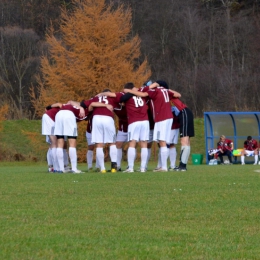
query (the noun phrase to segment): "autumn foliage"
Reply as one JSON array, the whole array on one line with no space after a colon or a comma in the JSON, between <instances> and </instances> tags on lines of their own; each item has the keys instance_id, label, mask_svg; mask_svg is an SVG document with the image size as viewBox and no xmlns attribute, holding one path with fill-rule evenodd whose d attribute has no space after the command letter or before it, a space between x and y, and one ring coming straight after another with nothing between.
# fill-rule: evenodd
<instances>
[{"instance_id":1,"label":"autumn foliage","mask_svg":"<svg viewBox=\"0 0 260 260\"><path fill-rule=\"evenodd\" d=\"M77 0L73 2L76 7L72 13L63 12L60 31L55 32L52 28L47 35L47 41L49 48L49 55L44 56L41 61L43 78L39 83L39 96L33 97L38 116L42 114L44 106L56 102L66 102L71 99L79 101L83 99L87 99L107 88L113 91L120 91L125 83L130 81L139 86L150 77L150 70L146 60L140 62L140 40L138 36L131 36L131 10L126 8L122 5L113 10L111 5L106 5L104 0L87 0L81 1Z\"/></svg>"}]
</instances>

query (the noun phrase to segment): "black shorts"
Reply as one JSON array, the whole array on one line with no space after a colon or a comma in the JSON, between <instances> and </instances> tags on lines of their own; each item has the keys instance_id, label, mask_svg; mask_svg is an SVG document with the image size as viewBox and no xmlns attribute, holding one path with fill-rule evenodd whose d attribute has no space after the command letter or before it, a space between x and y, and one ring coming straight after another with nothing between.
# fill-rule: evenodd
<instances>
[{"instance_id":1,"label":"black shorts","mask_svg":"<svg viewBox=\"0 0 260 260\"><path fill-rule=\"evenodd\" d=\"M183 137L187 136L189 137L193 137L195 136L194 123L194 119L192 111L188 108L187 107L180 111L180 112L178 116L180 124L180 130L179 128L180 138Z\"/></svg>"}]
</instances>

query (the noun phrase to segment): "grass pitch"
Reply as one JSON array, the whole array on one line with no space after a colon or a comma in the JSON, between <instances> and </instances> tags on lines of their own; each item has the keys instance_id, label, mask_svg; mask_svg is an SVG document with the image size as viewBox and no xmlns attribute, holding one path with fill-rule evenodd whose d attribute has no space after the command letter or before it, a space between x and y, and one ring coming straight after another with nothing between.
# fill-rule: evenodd
<instances>
[{"instance_id":1,"label":"grass pitch","mask_svg":"<svg viewBox=\"0 0 260 260\"><path fill-rule=\"evenodd\" d=\"M260 193L260 174L253 170L259 170L260 166L247 165L243 166L239 165L212 166L204 165L188 165L188 172L152 173L154 164L150 165L150 171L143 173L110 173L104 174L91 172L78 175L46 173L47 169L46 164L6 163L0 163L0 211L0 259L7 259L192 259L258 259L260 254L260 205L259 201ZM79 169L84 170L86 165L80 164Z\"/></svg>"}]
</instances>

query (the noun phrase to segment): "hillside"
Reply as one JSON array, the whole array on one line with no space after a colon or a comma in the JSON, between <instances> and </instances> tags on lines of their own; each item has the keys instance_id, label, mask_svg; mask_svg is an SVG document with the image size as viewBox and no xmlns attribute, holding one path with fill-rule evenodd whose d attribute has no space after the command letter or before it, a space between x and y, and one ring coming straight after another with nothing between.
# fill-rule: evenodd
<instances>
[{"instance_id":1,"label":"hillside","mask_svg":"<svg viewBox=\"0 0 260 260\"><path fill-rule=\"evenodd\" d=\"M3 122L3 127L0 133L0 161L46 161L46 152L48 148L48 145L45 141L45 137L41 135L41 120L8 120ZM204 136L204 120L200 118L195 119L195 125L196 137L192 138L191 145L191 153L205 153ZM78 125L79 129L78 146L77 146L79 161L85 161L85 156L87 148L85 138L85 124L83 123ZM157 147L158 146L154 145L152 154L153 158L151 159L157 160ZM179 151L180 144L178 144L178 153Z\"/></svg>"}]
</instances>

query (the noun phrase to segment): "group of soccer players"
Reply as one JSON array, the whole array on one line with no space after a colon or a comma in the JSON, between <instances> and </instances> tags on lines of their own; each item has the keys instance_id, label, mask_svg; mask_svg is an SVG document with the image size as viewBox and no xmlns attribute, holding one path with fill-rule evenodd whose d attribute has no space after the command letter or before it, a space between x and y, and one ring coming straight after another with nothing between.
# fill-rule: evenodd
<instances>
[{"instance_id":1,"label":"group of soccer players","mask_svg":"<svg viewBox=\"0 0 260 260\"><path fill-rule=\"evenodd\" d=\"M89 170L92 168L93 154L94 147L96 150L96 166L102 174L106 172L103 147L109 143L109 152L111 163L111 172L121 171L122 147L124 143L128 143L127 157L128 167L123 172L134 172L134 164L136 156L136 146L138 142L141 150L141 161L139 171L145 173L151 153L151 147L153 142L157 143L159 147L158 165L154 171L160 171L165 172L169 170L180 171L186 171L188 159L190 154L190 137L194 137L194 128L193 115L190 109L180 100L181 94L173 90L169 90L168 84L164 81L159 80L155 82L148 81L140 88L135 87L133 83L126 83L122 92L118 92L114 93L107 89L92 98L80 102L74 101L70 101L66 104L57 103L46 107L46 111L42 119L42 134L47 136L50 143L50 147L47 158L49 158L49 171L62 172L82 173L77 168L77 154L76 150L77 128L77 122L87 120L88 124L86 134L88 144L87 161ZM181 142L180 162L178 166L175 165L177 152L175 145L177 144L179 135ZM68 169L68 157L66 154L65 141L66 137L69 145L69 156L72 169ZM118 129L117 134L114 119L114 113L118 118ZM169 156L171 164L168 169L167 162Z\"/></svg>"}]
</instances>

